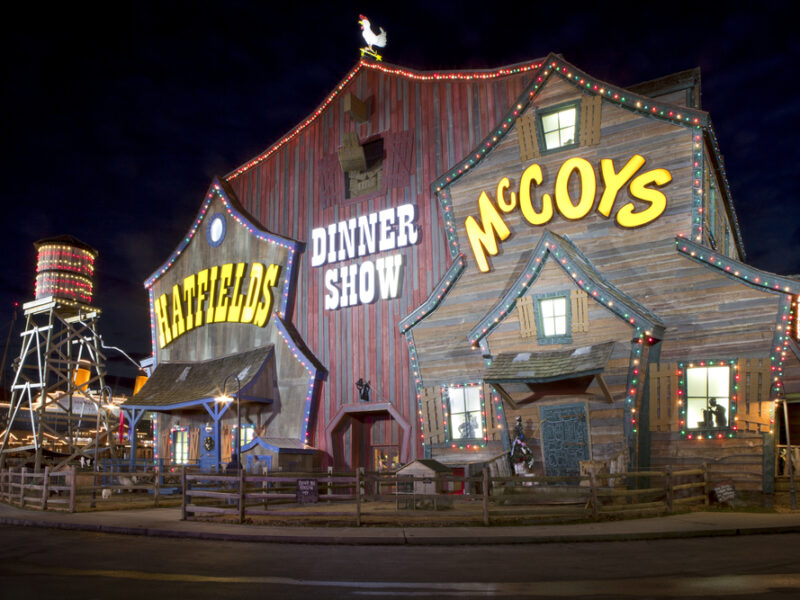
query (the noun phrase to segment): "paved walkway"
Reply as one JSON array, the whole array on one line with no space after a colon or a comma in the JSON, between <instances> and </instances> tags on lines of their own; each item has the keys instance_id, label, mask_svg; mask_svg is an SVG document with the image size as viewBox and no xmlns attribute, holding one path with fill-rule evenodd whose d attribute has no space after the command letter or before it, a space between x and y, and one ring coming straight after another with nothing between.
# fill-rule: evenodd
<instances>
[{"instance_id":1,"label":"paved walkway","mask_svg":"<svg viewBox=\"0 0 800 600\"><path fill-rule=\"evenodd\" d=\"M333 544L378 544L385 545L408 544L430 545L435 544L483 544L572 542L630 540L800 532L800 511L781 513L719 512L698 512L652 518L579 524L494 527L284 527L228 524L199 521L180 521L180 508L104 511L72 514L26 510L0 503L0 524L124 534L257 542Z\"/></svg>"}]
</instances>

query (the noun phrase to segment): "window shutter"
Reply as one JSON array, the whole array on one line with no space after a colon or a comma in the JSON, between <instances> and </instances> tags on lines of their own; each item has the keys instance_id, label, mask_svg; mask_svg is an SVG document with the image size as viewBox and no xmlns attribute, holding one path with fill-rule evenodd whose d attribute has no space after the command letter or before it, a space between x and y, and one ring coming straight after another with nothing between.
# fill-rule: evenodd
<instances>
[{"instance_id":1,"label":"window shutter","mask_svg":"<svg viewBox=\"0 0 800 600\"><path fill-rule=\"evenodd\" d=\"M585 291L578 289L573 289L570 294L571 302L571 311L572 323L571 328L572 332L588 332L588 297Z\"/></svg>"},{"instance_id":2,"label":"window shutter","mask_svg":"<svg viewBox=\"0 0 800 600\"><path fill-rule=\"evenodd\" d=\"M678 388L677 363L653 363L648 366L649 376L649 430L663 432L675 431L678 425L679 413L677 404L678 396Z\"/></svg>"},{"instance_id":3,"label":"window shutter","mask_svg":"<svg viewBox=\"0 0 800 600\"><path fill-rule=\"evenodd\" d=\"M582 98L580 113L580 144L584 146L598 145L600 141L600 128L602 108L602 100L601 96L587 95Z\"/></svg>"},{"instance_id":4,"label":"window shutter","mask_svg":"<svg viewBox=\"0 0 800 600\"><path fill-rule=\"evenodd\" d=\"M740 377L737 404L737 410L740 430L755 432L768 432L770 428L770 391L772 380L771 362L768 358L742 359L738 363Z\"/></svg>"},{"instance_id":5,"label":"window shutter","mask_svg":"<svg viewBox=\"0 0 800 600\"><path fill-rule=\"evenodd\" d=\"M520 160L523 162L537 158L540 156L535 117L535 113L531 111L517 119L518 131L518 138L520 150Z\"/></svg>"},{"instance_id":6,"label":"window shutter","mask_svg":"<svg viewBox=\"0 0 800 600\"><path fill-rule=\"evenodd\" d=\"M520 326L520 336L524 338L536 337L536 332L535 317L532 297L528 296L523 296L517 300L516 304Z\"/></svg>"}]
</instances>

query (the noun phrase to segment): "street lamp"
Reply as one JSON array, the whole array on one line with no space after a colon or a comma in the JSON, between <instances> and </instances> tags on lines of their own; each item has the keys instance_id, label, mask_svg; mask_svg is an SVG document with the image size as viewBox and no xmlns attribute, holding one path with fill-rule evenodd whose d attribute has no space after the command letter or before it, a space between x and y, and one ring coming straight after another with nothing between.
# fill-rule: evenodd
<instances>
[{"instance_id":1,"label":"street lamp","mask_svg":"<svg viewBox=\"0 0 800 600\"><path fill-rule=\"evenodd\" d=\"M220 402L231 402L235 397L237 410L237 420L236 443L237 471L241 470L241 423L240 400L240 381L237 375L231 374L225 378L222 388L222 395L215 399ZM236 383L236 393L233 399L225 394L226 390L228 379L234 379Z\"/></svg>"}]
</instances>

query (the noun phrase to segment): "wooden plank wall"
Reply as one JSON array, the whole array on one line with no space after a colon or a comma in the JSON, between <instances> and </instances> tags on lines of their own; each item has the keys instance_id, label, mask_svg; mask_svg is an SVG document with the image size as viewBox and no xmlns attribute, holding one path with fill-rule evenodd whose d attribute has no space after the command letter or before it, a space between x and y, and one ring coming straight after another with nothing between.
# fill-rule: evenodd
<instances>
[{"instance_id":1,"label":"wooden plank wall","mask_svg":"<svg viewBox=\"0 0 800 600\"><path fill-rule=\"evenodd\" d=\"M760 433L769 432L771 402L769 394L771 361L767 358L742 359L738 361L739 385L737 408L739 420L739 431ZM678 363L654 363L648 366L649 374L650 432L678 432L678 407L677 403L679 386Z\"/></svg>"},{"instance_id":2,"label":"wooden plank wall","mask_svg":"<svg viewBox=\"0 0 800 600\"><path fill-rule=\"evenodd\" d=\"M723 480L733 480L736 490L757 491L762 490L763 456L763 439L760 434L742 433L733 438L720 439L680 440L680 433L655 432L651 433L651 467L662 468L668 465L677 468L696 466L707 462L712 483L717 483Z\"/></svg>"},{"instance_id":3,"label":"wooden plank wall","mask_svg":"<svg viewBox=\"0 0 800 600\"><path fill-rule=\"evenodd\" d=\"M449 265L438 204L428 191L431 182L478 144L522 91L526 75L518 74L477 81L421 81L363 68L313 123L265 160L229 181L243 205L271 231L307 242L311 229L407 202L417 205L420 243L400 251L404 256L404 278L399 299L331 311L324 310L324 268L310 268L310 249L300 259L296 307L291 318L309 347L329 370L316 418L314 444L324 446L324 428L340 407L357 401L355 382L361 377L371 382L374 401L392 402L414 429L415 449L420 457L416 393L409 373L407 344L398 331L397 322L424 301ZM408 170L398 168L388 148L384 173L392 173L384 192L349 201L343 201L343 177L335 155L345 133L354 130L361 140L377 135L400 134L412 137ZM361 125L344 112L340 99L348 92L369 103L369 119Z\"/></svg>"}]
</instances>

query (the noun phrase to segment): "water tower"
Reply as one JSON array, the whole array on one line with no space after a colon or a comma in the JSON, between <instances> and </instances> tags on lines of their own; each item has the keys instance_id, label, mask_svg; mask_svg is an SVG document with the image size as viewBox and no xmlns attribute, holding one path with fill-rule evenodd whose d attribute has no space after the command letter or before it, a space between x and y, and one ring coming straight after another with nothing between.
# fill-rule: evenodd
<instances>
[{"instance_id":1,"label":"water tower","mask_svg":"<svg viewBox=\"0 0 800 600\"><path fill-rule=\"evenodd\" d=\"M62 458L56 467L82 455L93 459L106 445L114 452L107 406L110 395L104 381L104 359L97 327L100 310L92 305L94 290L94 264L99 252L72 236L66 235L36 241L37 259L34 300L22 305L27 324L21 335L20 356L15 360L9 413L0 448L0 469L10 452L35 451L35 470L41 470L43 453Z\"/></svg>"}]
</instances>

